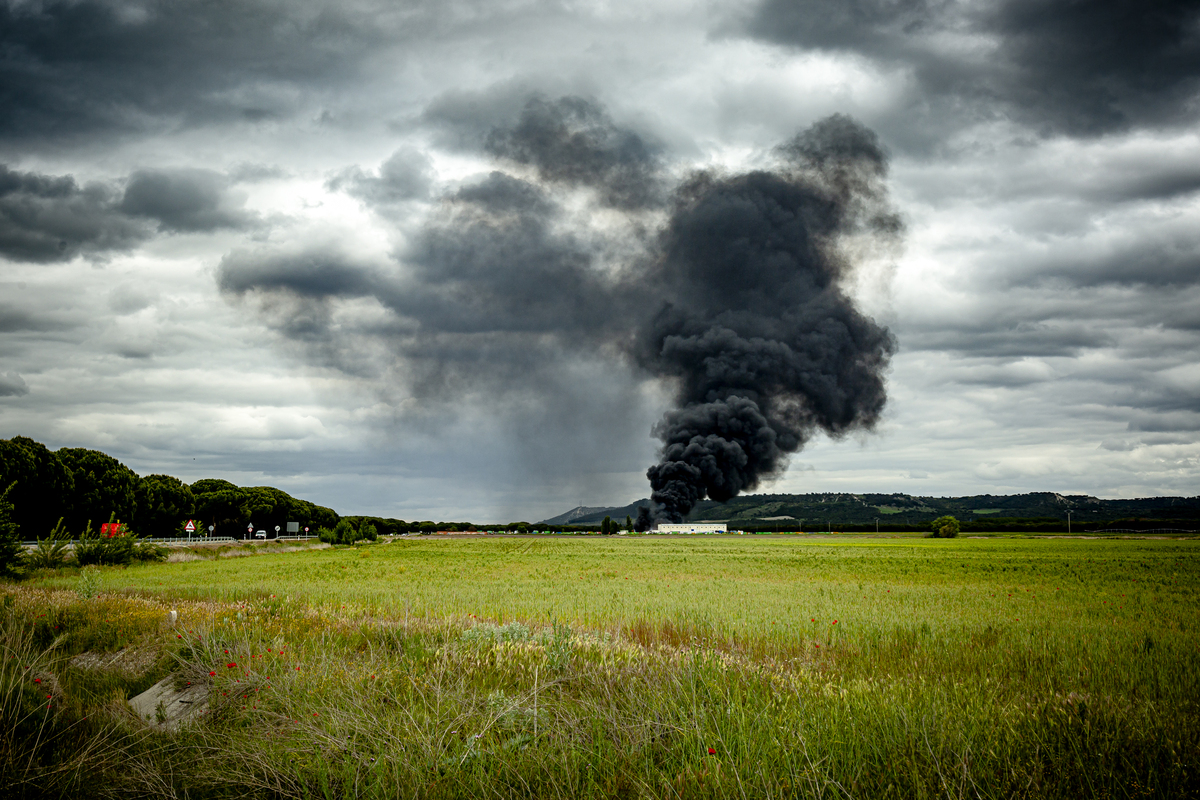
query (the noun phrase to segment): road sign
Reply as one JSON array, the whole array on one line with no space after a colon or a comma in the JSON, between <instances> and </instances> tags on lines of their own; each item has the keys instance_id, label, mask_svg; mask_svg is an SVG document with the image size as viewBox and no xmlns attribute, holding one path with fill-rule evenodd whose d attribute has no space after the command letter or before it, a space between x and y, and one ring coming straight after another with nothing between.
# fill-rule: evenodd
<instances>
[{"instance_id":1,"label":"road sign","mask_svg":"<svg viewBox=\"0 0 1200 800\"><path fill-rule=\"evenodd\" d=\"M249 523L247 527L247 529L249 533L253 533L254 529L253 523Z\"/></svg>"},{"instance_id":2,"label":"road sign","mask_svg":"<svg viewBox=\"0 0 1200 800\"><path fill-rule=\"evenodd\" d=\"M189 520L184 527L186 532L191 533L196 530L196 526L192 520Z\"/></svg>"}]
</instances>

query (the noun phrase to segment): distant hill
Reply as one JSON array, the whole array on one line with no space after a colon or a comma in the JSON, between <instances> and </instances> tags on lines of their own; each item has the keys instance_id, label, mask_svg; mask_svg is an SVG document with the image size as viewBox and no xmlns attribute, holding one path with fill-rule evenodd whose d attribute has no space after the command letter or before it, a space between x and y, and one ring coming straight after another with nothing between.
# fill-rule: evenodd
<instances>
[{"instance_id":1,"label":"distant hill","mask_svg":"<svg viewBox=\"0 0 1200 800\"><path fill-rule=\"evenodd\" d=\"M561 515L541 521L538 525L599 525L605 516L609 516L614 520L623 524L626 516L636 519L638 507L644 505L648 506L650 502L649 498L643 499L622 507L578 507Z\"/></svg>"},{"instance_id":2,"label":"distant hill","mask_svg":"<svg viewBox=\"0 0 1200 800\"><path fill-rule=\"evenodd\" d=\"M693 510L688 521L714 520L752 529L774 528L811 530L873 528L877 517L881 528L923 527L937 517L949 514L977 529L1044 529L1065 527L1069 510L1074 531L1100 527L1145 528L1158 521L1162 527L1200 528L1200 497L1159 497L1122 500L1104 500L1084 495L1064 495L1048 492L1009 495L984 495L957 497L933 497L902 494L851 494L845 493L744 495L723 503L702 500ZM627 515L636 518L638 506L650 504L647 498L622 507L573 509L569 524L563 515L542 522L549 524L597 525L606 515L622 522Z\"/></svg>"},{"instance_id":3,"label":"distant hill","mask_svg":"<svg viewBox=\"0 0 1200 800\"><path fill-rule=\"evenodd\" d=\"M575 524L582 519L589 519L596 514L600 512L600 521L604 516L603 512L610 510L606 507L589 507L579 506L562 514L539 522L538 525L570 525Z\"/></svg>"}]
</instances>

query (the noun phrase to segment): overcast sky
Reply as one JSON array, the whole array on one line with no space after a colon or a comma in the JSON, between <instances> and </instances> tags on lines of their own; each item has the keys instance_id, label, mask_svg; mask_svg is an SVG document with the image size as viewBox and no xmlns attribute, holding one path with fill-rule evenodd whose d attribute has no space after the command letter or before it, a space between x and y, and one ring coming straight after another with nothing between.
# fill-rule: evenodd
<instances>
[{"instance_id":1,"label":"overcast sky","mask_svg":"<svg viewBox=\"0 0 1200 800\"><path fill-rule=\"evenodd\" d=\"M0 0L0 434L107 451L136 471L277 487L339 510L412 519L538 520L577 505L623 504L646 495L659 444L650 431L670 406L673 386L641 368L619 344L623 307L639 302L595 287L646 264L674 188L698 169L724 175L769 167L781 144L830 114L846 114L874 132L890 158L886 185L904 231L886 244L840 243L857 266L845 282L859 309L895 336L884 412L874 431L814 439L766 491L898 492L940 495L1053 491L1111 497L1197 494L1200 464L1200 8L1195 3L882 0L348 2L170 0L143 2ZM587 133L584 153L542 135L565 127Z\"/></svg>"}]
</instances>

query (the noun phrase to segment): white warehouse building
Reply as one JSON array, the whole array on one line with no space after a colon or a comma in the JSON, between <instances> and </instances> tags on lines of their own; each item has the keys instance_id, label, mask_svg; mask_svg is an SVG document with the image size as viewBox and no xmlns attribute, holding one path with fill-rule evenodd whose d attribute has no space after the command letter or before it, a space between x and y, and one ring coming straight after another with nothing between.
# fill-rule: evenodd
<instances>
[{"instance_id":1,"label":"white warehouse building","mask_svg":"<svg viewBox=\"0 0 1200 800\"><path fill-rule=\"evenodd\" d=\"M724 533L728 531L725 523L659 523L654 527L654 532L664 534L684 533L689 534L703 534Z\"/></svg>"}]
</instances>

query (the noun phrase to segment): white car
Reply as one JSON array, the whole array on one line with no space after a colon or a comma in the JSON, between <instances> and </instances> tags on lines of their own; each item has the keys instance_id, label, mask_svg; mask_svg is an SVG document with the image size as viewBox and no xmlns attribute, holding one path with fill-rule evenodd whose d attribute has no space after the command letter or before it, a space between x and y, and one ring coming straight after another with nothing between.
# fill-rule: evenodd
<instances>
[{"instance_id":1,"label":"white car","mask_svg":"<svg viewBox=\"0 0 1200 800\"><path fill-rule=\"evenodd\" d=\"M265 539L267 536L266 530L259 530L254 533L255 538L261 538Z\"/></svg>"}]
</instances>

